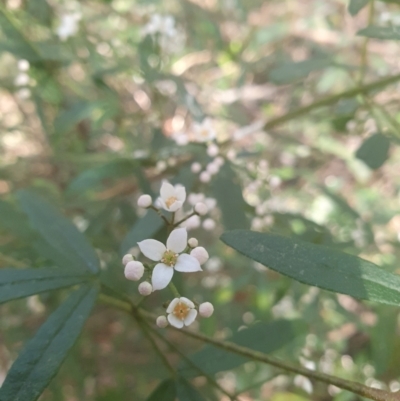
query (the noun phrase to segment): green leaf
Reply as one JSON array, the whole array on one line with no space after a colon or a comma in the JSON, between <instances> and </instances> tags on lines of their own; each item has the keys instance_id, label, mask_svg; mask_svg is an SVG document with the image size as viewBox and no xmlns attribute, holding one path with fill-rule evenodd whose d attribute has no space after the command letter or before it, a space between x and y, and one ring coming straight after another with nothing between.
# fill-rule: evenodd
<instances>
[{"instance_id":1,"label":"green leaf","mask_svg":"<svg viewBox=\"0 0 400 401\"><path fill-rule=\"evenodd\" d=\"M92 114L92 113L98 106L97 102L92 102L82 101L74 104L68 109L63 111L59 114L55 120L54 125L55 132L59 135L65 134L69 131L76 125L83 120L89 118Z\"/></svg>"},{"instance_id":2,"label":"green leaf","mask_svg":"<svg viewBox=\"0 0 400 401\"><path fill-rule=\"evenodd\" d=\"M29 218L32 228L39 233L50 249L47 255L59 266L68 270L75 269L80 269L96 273L100 270L98 258L94 250L86 239L70 221L60 214L58 210L52 205L32 192L24 190L18 192L18 198L22 208Z\"/></svg>"},{"instance_id":3,"label":"green leaf","mask_svg":"<svg viewBox=\"0 0 400 401\"><path fill-rule=\"evenodd\" d=\"M135 170L139 167L137 161L129 159L120 159L118 160L114 160L106 164L89 169L85 171L72 181L67 190L71 194L81 193L87 190L94 189L104 180L108 179L126 177L135 174Z\"/></svg>"},{"instance_id":4,"label":"green leaf","mask_svg":"<svg viewBox=\"0 0 400 401\"><path fill-rule=\"evenodd\" d=\"M62 270L54 269L37 268L39 269L0 269L0 303L3 303L15 299L26 297L31 295L48 291L67 287L82 283L91 277L80 274L64 272Z\"/></svg>"},{"instance_id":5,"label":"green leaf","mask_svg":"<svg viewBox=\"0 0 400 401\"><path fill-rule=\"evenodd\" d=\"M30 42L23 34L23 29L20 25L6 10L1 7L0 10L0 28L6 38L8 43L10 43L9 51L18 57L25 59L31 62L36 62L40 60L40 57L37 51Z\"/></svg>"},{"instance_id":6,"label":"green leaf","mask_svg":"<svg viewBox=\"0 0 400 401\"><path fill-rule=\"evenodd\" d=\"M76 341L95 303L99 291L96 287L84 286L72 293L69 297L47 320L40 328L36 334L26 345L12 366L0 390L0 401L36 401L40 395L57 372L68 353Z\"/></svg>"},{"instance_id":7,"label":"green leaf","mask_svg":"<svg viewBox=\"0 0 400 401\"><path fill-rule=\"evenodd\" d=\"M281 236L266 234L244 230L234 230L223 234L221 238L224 243L250 258L280 273L303 283L331 291L346 294L358 299L368 300L391 305L400 305L400 276L385 271L374 264L358 257L337 251L324 246L320 246Z\"/></svg>"},{"instance_id":8,"label":"green leaf","mask_svg":"<svg viewBox=\"0 0 400 401\"><path fill-rule=\"evenodd\" d=\"M149 210L146 215L137 221L132 228L127 234L124 239L121 245L120 251L121 255L125 254L131 248L137 246L137 242L150 238L155 234L163 227L164 223L160 216L155 212Z\"/></svg>"},{"instance_id":9,"label":"green leaf","mask_svg":"<svg viewBox=\"0 0 400 401\"><path fill-rule=\"evenodd\" d=\"M393 26L389 27L383 27L375 26L371 25L357 32L357 35L372 38L384 40L400 40L400 27Z\"/></svg>"},{"instance_id":10,"label":"green leaf","mask_svg":"<svg viewBox=\"0 0 400 401\"><path fill-rule=\"evenodd\" d=\"M302 321L296 320L291 321L285 320L275 320L277 321L265 322L256 324L246 329L236 333L229 341L254 350L266 353L271 353L283 347L298 337L301 333L306 331L305 325ZM201 350L190 356L190 360L203 371L211 375L221 371L232 369L243 364L249 360L248 358L234 354L212 345L207 345ZM200 375L199 371L186 362L184 362L180 365L179 372L182 376L190 378Z\"/></svg>"},{"instance_id":11,"label":"green leaf","mask_svg":"<svg viewBox=\"0 0 400 401\"><path fill-rule=\"evenodd\" d=\"M178 378L176 385L177 399L180 401L203 401L205 400L203 396L185 379L183 378Z\"/></svg>"},{"instance_id":12,"label":"green leaf","mask_svg":"<svg viewBox=\"0 0 400 401\"><path fill-rule=\"evenodd\" d=\"M269 80L274 83L280 85L287 84L300 79L306 78L310 73L314 71L323 69L333 65L332 59L328 58L316 58L298 62L284 63L272 69L269 74Z\"/></svg>"},{"instance_id":13,"label":"green leaf","mask_svg":"<svg viewBox=\"0 0 400 401\"><path fill-rule=\"evenodd\" d=\"M247 205L244 200L238 179L235 173L229 165L226 163L221 169L219 173L212 182L212 190L215 198L217 199L218 205L222 212L222 218L223 224L226 229L247 228L249 227L249 222L245 214L245 209Z\"/></svg>"},{"instance_id":14,"label":"green leaf","mask_svg":"<svg viewBox=\"0 0 400 401\"><path fill-rule=\"evenodd\" d=\"M368 4L370 0L350 0L350 2L348 8L349 13L353 16L357 15L359 11L363 8Z\"/></svg>"},{"instance_id":15,"label":"green leaf","mask_svg":"<svg viewBox=\"0 0 400 401\"><path fill-rule=\"evenodd\" d=\"M378 169L384 164L388 157L390 145L390 140L385 136L379 133L376 133L366 139L359 148L356 152L355 155L358 159L362 160L366 165L372 169Z\"/></svg>"},{"instance_id":16,"label":"green leaf","mask_svg":"<svg viewBox=\"0 0 400 401\"><path fill-rule=\"evenodd\" d=\"M170 379L168 379L160 383L160 384L152 393L147 399L146 401L175 401L176 397L176 384L174 380Z\"/></svg>"}]
</instances>

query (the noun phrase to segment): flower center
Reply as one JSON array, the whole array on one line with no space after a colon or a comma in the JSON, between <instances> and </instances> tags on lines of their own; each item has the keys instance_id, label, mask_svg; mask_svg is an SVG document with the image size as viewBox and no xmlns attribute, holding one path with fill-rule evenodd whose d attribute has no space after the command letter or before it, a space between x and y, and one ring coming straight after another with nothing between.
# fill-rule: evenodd
<instances>
[{"instance_id":1,"label":"flower center","mask_svg":"<svg viewBox=\"0 0 400 401\"><path fill-rule=\"evenodd\" d=\"M165 204L166 204L168 208L172 206L171 205L177 201L177 198L173 196L169 197L165 202Z\"/></svg>"},{"instance_id":2,"label":"flower center","mask_svg":"<svg viewBox=\"0 0 400 401\"><path fill-rule=\"evenodd\" d=\"M175 266L177 259L179 255L173 252L174 251L167 250L164 254L161 260L161 262L167 265L168 266Z\"/></svg>"},{"instance_id":3,"label":"flower center","mask_svg":"<svg viewBox=\"0 0 400 401\"><path fill-rule=\"evenodd\" d=\"M190 309L185 303L181 302L179 302L175 307L172 313L173 313L174 316L181 320L184 320L187 316L190 310Z\"/></svg>"},{"instance_id":4,"label":"flower center","mask_svg":"<svg viewBox=\"0 0 400 401\"><path fill-rule=\"evenodd\" d=\"M207 129L203 129L202 131L201 129L200 135L204 137L208 137L209 135L209 131Z\"/></svg>"}]
</instances>

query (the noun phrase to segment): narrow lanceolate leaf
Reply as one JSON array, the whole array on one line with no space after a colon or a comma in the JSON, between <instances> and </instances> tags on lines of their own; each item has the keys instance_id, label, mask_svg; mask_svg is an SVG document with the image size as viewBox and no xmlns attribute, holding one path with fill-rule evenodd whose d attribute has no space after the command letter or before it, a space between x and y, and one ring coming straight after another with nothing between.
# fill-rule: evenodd
<instances>
[{"instance_id":1,"label":"narrow lanceolate leaf","mask_svg":"<svg viewBox=\"0 0 400 401\"><path fill-rule=\"evenodd\" d=\"M287 320L277 320L269 322L256 324L245 330L236 333L229 341L254 350L266 353L270 353L278 350L291 342L302 334L306 332L306 326L303 321L295 320L291 321ZM229 352L211 345L207 345L202 349L188 357L198 369L186 362L182 363L179 368L179 373L183 376L189 378L200 375L200 370L211 375L223 371L235 368L250 360L248 358Z\"/></svg>"},{"instance_id":2,"label":"narrow lanceolate leaf","mask_svg":"<svg viewBox=\"0 0 400 401\"><path fill-rule=\"evenodd\" d=\"M359 11L365 7L369 2L371 0L350 0L350 2L348 8L349 13L353 16L357 15Z\"/></svg>"},{"instance_id":3,"label":"narrow lanceolate leaf","mask_svg":"<svg viewBox=\"0 0 400 401\"><path fill-rule=\"evenodd\" d=\"M124 254L131 248L137 246L137 242L150 238L156 233L163 227L164 223L160 216L156 212L149 210L146 215L137 221L129 232L128 232L121 245L120 253Z\"/></svg>"},{"instance_id":4,"label":"narrow lanceolate leaf","mask_svg":"<svg viewBox=\"0 0 400 401\"><path fill-rule=\"evenodd\" d=\"M26 297L35 294L67 287L82 283L90 278L91 276L68 272L65 272L60 269L38 269L0 269L0 303L2 303L15 299Z\"/></svg>"},{"instance_id":5,"label":"narrow lanceolate leaf","mask_svg":"<svg viewBox=\"0 0 400 401\"><path fill-rule=\"evenodd\" d=\"M226 163L221 169L219 173L212 182L212 188L213 194L217 201L218 205L221 210L223 223L224 227L229 230L239 228L249 228L249 222L245 214L246 204L244 200L238 178L230 166Z\"/></svg>"},{"instance_id":6,"label":"narrow lanceolate leaf","mask_svg":"<svg viewBox=\"0 0 400 401\"><path fill-rule=\"evenodd\" d=\"M387 27L373 26L371 25L361 30L356 34L358 35L376 39L387 40L400 40L400 27L393 26L391 27Z\"/></svg>"},{"instance_id":7,"label":"narrow lanceolate leaf","mask_svg":"<svg viewBox=\"0 0 400 401\"><path fill-rule=\"evenodd\" d=\"M160 383L160 384L151 394L147 399L146 401L175 401L176 397L176 385L175 381L171 379L167 379Z\"/></svg>"},{"instance_id":8,"label":"narrow lanceolate leaf","mask_svg":"<svg viewBox=\"0 0 400 401\"><path fill-rule=\"evenodd\" d=\"M390 146L390 140L385 136L379 133L376 133L367 138L362 144L356 152L355 156L359 159L363 161L366 165L372 169L377 169L381 167L385 162L388 159Z\"/></svg>"},{"instance_id":9,"label":"narrow lanceolate leaf","mask_svg":"<svg viewBox=\"0 0 400 401\"><path fill-rule=\"evenodd\" d=\"M205 401L205 399L186 379L182 378L178 378L177 382L176 383L176 387L177 397L178 401Z\"/></svg>"},{"instance_id":10,"label":"narrow lanceolate leaf","mask_svg":"<svg viewBox=\"0 0 400 401\"><path fill-rule=\"evenodd\" d=\"M393 305L400 305L400 276L385 271L374 264L358 257L337 251L323 246L319 246L294 239L270 234L266 234L244 230L234 230L223 234L221 238L226 244L248 257L274 270L303 283L335 292L349 295L355 298Z\"/></svg>"},{"instance_id":11,"label":"narrow lanceolate leaf","mask_svg":"<svg viewBox=\"0 0 400 401\"><path fill-rule=\"evenodd\" d=\"M19 201L24 212L27 214L33 229L38 232L49 247L45 256L49 257L55 262L57 266L62 267L68 270L85 270L95 274L100 270L99 261L94 250L86 239L71 222L67 219L52 205L32 192L24 190L18 192Z\"/></svg>"},{"instance_id":12,"label":"narrow lanceolate leaf","mask_svg":"<svg viewBox=\"0 0 400 401\"><path fill-rule=\"evenodd\" d=\"M12 366L0 390L0 401L35 401L56 374L67 354L76 341L95 303L98 291L96 287L84 286L72 294L48 319L41 327L36 334L26 345Z\"/></svg>"}]
</instances>

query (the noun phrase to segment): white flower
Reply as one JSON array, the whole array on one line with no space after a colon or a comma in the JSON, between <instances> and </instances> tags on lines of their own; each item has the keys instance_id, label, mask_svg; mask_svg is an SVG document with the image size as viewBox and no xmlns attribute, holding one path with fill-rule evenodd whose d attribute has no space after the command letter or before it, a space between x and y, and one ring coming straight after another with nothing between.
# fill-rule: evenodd
<instances>
[{"instance_id":1,"label":"white flower","mask_svg":"<svg viewBox=\"0 0 400 401\"><path fill-rule=\"evenodd\" d=\"M156 325L161 328L164 328L168 326L168 322L166 317L164 316L159 316L156 320Z\"/></svg>"},{"instance_id":2,"label":"white flower","mask_svg":"<svg viewBox=\"0 0 400 401\"><path fill-rule=\"evenodd\" d=\"M216 138L216 133L209 118L207 118L202 121L202 123L198 123L194 122L193 124L193 128L194 140L197 142L206 142L211 141Z\"/></svg>"},{"instance_id":3,"label":"white flower","mask_svg":"<svg viewBox=\"0 0 400 401\"><path fill-rule=\"evenodd\" d=\"M80 12L76 12L74 13L61 15L60 24L56 30L56 34L59 36L60 40L64 41L69 38L67 37L73 36L77 33L79 28L78 23L82 16Z\"/></svg>"},{"instance_id":4,"label":"white flower","mask_svg":"<svg viewBox=\"0 0 400 401\"><path fill-rule=\"evenodd\" d=\"M136 281L140 280L144 273L144 266L141 262L137 261L131 261L126 264L124 274L125 272L125 277L129 280Z\"/></svg>"},{"instance_id":5,"label":"white flower","mask_svg":"<svg viewBox=\"0 0 400 401\"><path fill-rule=\"evenodd\" d=\"M138 290L141 295L146 296L150 295L151 294L153 290L152 285L148 282L144 281L146 282L142 282L138 287Z\"/></svg>"},{"instance_id":6,"label":"white flower","mask_svg":"<svg viewBox=\"0 0 400 401\"><path fill-rule=\"evenodd\" d=\"M199 308L199 312L200 316L207 318L211 316L213 314L214 310L214 309L213 305L209 302L205 302L205 303L200 304Z\"/></svg>"},{"instance_id":7,"label":"white flower","mask_svg":"<svg viewBox=\"0 0 400 401\"><path fill-rule=\"evenodd\" d=\"M146 194L139 196L137 203L139 207L144 208L148 208L150 207L152 203L152 199L150 195Z\"/></svg>"},{"instance_id":8,"label":"white flower","mask_svg":"<svg viewBox=\"0 0 400 401\"><path fill-rule=\"evenodd\" d=\"M186 198L186 191L184 187L180 185L176 185L175 187L168 182L164 181L161 187L160 192L161 196L159 200L162 207L166 210L170 212L175 212L181 208Z\"/></svg>"},{"instance_id":9,"label":"white flower","mask_svg":"<svg viewBox=\"0 0 400 401\"><path fill-rule=\"evenodd\" d=\"M185 325L186 327L193 323L197 315L197 311L194 307L193 302L188 299L189 298L182 297L178 298L175 298L169 305L167 309L168 317L168 322L173 326L177 328L181 328Z\"/></svg>"},{"instance_id":10,"label":"white flower","mask_svg":"<svg viewBox=\"0 0 400 401\"><path fill-rule=\"evenodd\" d=\"M202 265L208 261L209 257L209 255L207 251L204 247L196 247L191 251L190 255L197 259L199 261L200 265Z\"/></svg>"},{"instance_id":11,"label":"white flower","mask_svg":"<svg viewBox=\"0 0 400 401\"><path fill-rule=\"evenodd\" d=\"M148 258L154 261L160 262L154 268L152 275L152 282L153 290L159 290L165 288L170 282L173 276L174 270L181 272L194 272L202 270L197 259L183 252L187 245L187 232L185 228L180 228L172 231L167 240L166 246L157 240L149 239L139 242L138 244L142 253Z\"/></svg>"}]
</instances>

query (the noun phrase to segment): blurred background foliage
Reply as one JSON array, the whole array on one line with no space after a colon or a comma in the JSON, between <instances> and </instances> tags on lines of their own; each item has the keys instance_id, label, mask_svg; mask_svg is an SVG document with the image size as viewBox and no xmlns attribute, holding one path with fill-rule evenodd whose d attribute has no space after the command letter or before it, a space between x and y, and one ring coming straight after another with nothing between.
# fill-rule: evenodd
<instances>
[{"instance_id":1,"label":"blurred background foliage","mask_svg":"<svg viewBox=\"0 0 400 401\"><path fill-rule=\"evenodd\" d=\"M277 355L330 373L384 388L400 389L398 310L374 305L293 282L238 255L217 240L225 229L249 228L292 236L317 244L323 244L366 258L392 272L398 272L400 225L400 151L399 76L398 69L400 8L397 1L289 0L284 1L242 0L105 0L101 1L7 0L0 4L0 194L0 268L53 266L55 262L34 241L35 236L15 197L16 191L27 187L60 208L91 241L101 259L103 279L120 291L138 300L137 286L125 280L120 258L140 239L163 236L160 220L135 208L140 193L156 194L163 178L185 185L188 193L202 193L216 204L207 218L193 224L190 231L211 254L204 276L177 277L176 285L197 300L212 300L217 310L212 318L196 323L201 331L219 338L241 335L241 329L274 319L294 320L292 326L275 328L287 336ZM84 334L41 399L45 401L84 401L145 400L167 373L138 327L125 316L99 304L87 323ZM361 398L254 362L242 360L208 366L215 354L193 356L230 392L240 394L239 400L284 401L321 400L349 401ZM64 296L61 290L0 306L0 382L4 378L17 353ZM204 171L215 156L205 145L185 141L184 135L207 117L212 120L224 166L205 183L192 163L199 163ZM172 331L164 334L188 356L201 348L199 344ZM226 400L198 377L193 381L206 398ZM171 361L189 377L195 376L174 351L165 349ZM155 311L169 296L158 292L142 304ZM257 331L265 333L265 326L257 326L255 337L244 336L254 348L267 346L257 343Z\"/></svg>"}]
</instances>

